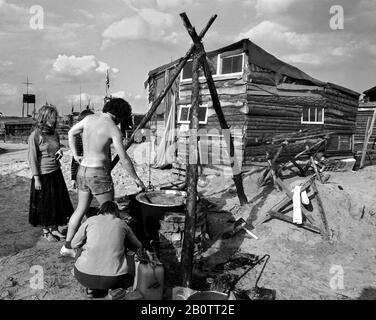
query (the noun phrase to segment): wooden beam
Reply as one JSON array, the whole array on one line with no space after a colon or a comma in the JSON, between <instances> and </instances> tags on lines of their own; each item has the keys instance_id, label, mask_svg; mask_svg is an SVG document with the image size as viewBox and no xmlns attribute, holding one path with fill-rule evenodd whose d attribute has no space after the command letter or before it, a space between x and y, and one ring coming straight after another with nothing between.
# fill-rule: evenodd
<instances>
[{"instance_id":1,"label":"wooden beam","mask_svg":"<svg viewBox=\"0 0 376 320\"><path fill-rule=\"evenodd\" d=\"M373 114L372 119L368 127L368 122L367 125L368 128L367 128L365 136L364 144L363 145L362 156L360 164L360 169L364 167L364 164L367 151L368 147L369 140L372 134L373 129L375 121L376 115L376 108Z\"/></svg>"},{"instance_id":2,"label":"wooden beam","mask_svg":"<svg viewBox=\"0 0 376 320\"><path fill-rule=\"evenodd\" d=\"M190 48L186 54L180 61L178 65L175 69L169 80L168 84L166 86L161 92L155 101L153 102L151 107L146 114L130 137L124 148L126 150L131 146L134 141L135 136L139 130L141 130L151 118L164 98L183 68L190 57L197 47L193 44ZM205 35L208 30L218 15L213 15L208 22L204 29L200 32L199 39L201 40ZM111 164L111 171L115 167L119 160L119 156L117 154L113 160Z\"/></svg>"},{"instance_id":3,"label":"wooden beam","mask_svg":"<svg viewBox=\"0 0 376 320\"><path fill-rule=\"evenodd\" d=\"M186 14L182 12L180 15L187 30L198 50L201 50L202 56L200 59L204 72L213 103L213 107L216 113L222 130L228 130L229 134L225 136L229 154L230 158L230 163L233 173L233 178L237 192L238 197L241 205L247 204L248 202L247 198L244 192L241 169L237 160L234 154L234 147L233 138L228 125L221 108L220 102L212 75L206 59L206 53L200 38L197 34L195 30L192 26Z\"/></svg>"},{"instance_id":4,"label":"wooden beam","mask_svg":"<svg viewBox=\"0 0 376 320\"><path fill-rule=\"evenodd\" d=\"M329 228L328 223L323 205L323 204L319 195L319 193L316 185L315 180L313 180L312 185L313 190L317 199L318 206L319 212L322 222L322 230L321 232L322 236L325 240L329 240L330 238L330 232Z\"/></svg>"},{"instance_id":5,"label":"wooden beam","mask_svg":"<svg viewBox=\"0 0 376 320\"><path fill-rule=\"evenodd\" d=\"M182 250L181 268L183 284L181 286L191 288L194 251L195 237L196 206L197 196L198 166L198 130L199 126L198 113L200 101L199 82L199 62L201 55L201 51L196 51L193 57L192 74L192 82L193 86L192 91L192 97L190 117L189 157L189 161L187 167L187 191L186 212L183 243Z\"/></svg>"}]
</instances>

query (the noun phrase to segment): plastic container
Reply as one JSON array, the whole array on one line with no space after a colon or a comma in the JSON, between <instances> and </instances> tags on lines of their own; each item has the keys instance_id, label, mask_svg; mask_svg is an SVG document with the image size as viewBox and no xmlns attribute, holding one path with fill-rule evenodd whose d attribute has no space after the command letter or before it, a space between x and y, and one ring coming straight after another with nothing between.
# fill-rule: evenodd
<instances>
[{"instance_id":1,"label":"plastic container","mask_svg":"<svg viewBox=\"0 0 376 320\"><path fill-rule=\"evenodd\" d=\"M134 289L141 293L145 300L162 300L164 288L164 268L162 264L158 260L154 259L153 261L136 261L136 271L134 285Z\"/></svg>"}]
</instances>

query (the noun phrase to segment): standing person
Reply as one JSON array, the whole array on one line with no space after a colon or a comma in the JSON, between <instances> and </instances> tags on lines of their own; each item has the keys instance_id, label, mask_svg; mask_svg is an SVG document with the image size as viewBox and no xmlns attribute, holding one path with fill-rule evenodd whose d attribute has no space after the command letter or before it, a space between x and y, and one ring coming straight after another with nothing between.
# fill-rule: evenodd
<instances>
[{"instance_id":1,"label":"standing person","mask_svg":"<svg viewBox=\"0 0 376 320\"><path fill-rule=\"evenodd\" d=\"M75 257L76 252L71 247L71 241L82 219L90 205L94 195L100 205L108 201L114 201L114 188L111 174L109 154L111 143L113 144L115 149L119 156L123 166L134 180L137 186L142 189L146 188L138 176L131 160L127 154L122 143L123 137L118 125L122 120L130 115L131 111L130 105L124 100L120 98L115 98L110 100L105 104L101 113L86 116L83 120L74 125L68 133L69 145L72 151L72 154L76 161L80 163L79 169L77 174L78 204L76 209L69 221L68 230L65 244L60 251L60 255ZM77 135L82 133L83 149L83 156L78 155L75 143Z\"/></svg>"},{"instance_id":2,"label":"standing person","mask_svg":"<svg viewBox=\"0 0 376 320\"><path fill-rule=\"evenodd\" d=\"M56 108L50 105L44 105L39 111L36 128L30 135L28 139L28 160L32 175L30 200L29 215L29 222L34 226L42 225L43 229L43 237L49 241L56 241L66 238L58 231L58 226L63 226L67 224L69 218L73 212L73 208L65 182L60 167L60 160L63 155L60 145L59 135L56 131L57 119L58 114Z\"/></svg>"},{"instance_id":3,"label":"standing person","mask_svg":"<svg viewBox=\"0 0 376 320\"><path fill-rule=\"evenodd\" d=\"M79 166L79 163L72 156L71 167L71 179L73 183L73 188L76 189L77 185L77 174ZM76 145L77 155L81 157L83 156L83 150L82 139L81 135L78 135L75 141ZM94 114L94 112L89 109L85 109L79 114L78 119L78 123L82 120L88 115Z\"/></svg>"},{"instance_id":4,"label":"standing person","mask_svg":"<svg viewBox=\"0 0 376 320\"><path fill-rule=\"evenodd\" d=\"M105 295L109 289L126 288L133 283L133 276L130 272L126 256L127 247L135 253L142 248L141 244L125 221L119 218L119 212L117 204L112 201L108 201L101 206L97 215L89 218L81 225L71 242L72 248L83 248L81 255L76 259L74 270L74 274L76 278L86 289L88 296L93 295L100 294L103 289Z\"/></svg>"}]
</instances>

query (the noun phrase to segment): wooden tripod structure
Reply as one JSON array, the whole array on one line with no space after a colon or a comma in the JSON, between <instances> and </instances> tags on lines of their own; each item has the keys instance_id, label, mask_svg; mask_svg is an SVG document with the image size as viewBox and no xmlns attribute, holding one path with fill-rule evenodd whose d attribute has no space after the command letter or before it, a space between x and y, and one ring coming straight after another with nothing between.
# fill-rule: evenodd
<instances>
[{"instance_id":1,"label":"wooden tripod structure","mask_svg":"<svg viewBox=\"0 0 376 320\"><path fill-rule=\"evenodd\" d=\"M125 146L125 151L131 146L138 131L143 128L152 116L184 67L189 58L193 55L192 97L190 117L190 132L189 147L190 159L197 159L198 149L198 127L199 125L198 114L200 99L199 76L199 66L203 68L206 79L212 99L214 109L217 115L222 130L228 130L230 129L223 114L214 81L206 59L206 53L202 41L206 33L218 15L213 15L198 36L195 29L191 24L185 12L179 15L183 21L184 25L193 41L193 44L187 52L185 56L181 58L170 79L138 126L129 139ZM190 287L192 280L192 276L194 249L197 191L198 171L197 161L189 161L187 168L187 195L186 214L184 236L182 252L181 266L183 286ZM233 175L233 178L237 192L238 197L241 205L245 205L248 201L244 191L242 179L242 173L234 153L234 144L232 134L225 135ZM119 160L118 154L112 162L111 169L114 168Z\"/></svg>"}]
</instances>

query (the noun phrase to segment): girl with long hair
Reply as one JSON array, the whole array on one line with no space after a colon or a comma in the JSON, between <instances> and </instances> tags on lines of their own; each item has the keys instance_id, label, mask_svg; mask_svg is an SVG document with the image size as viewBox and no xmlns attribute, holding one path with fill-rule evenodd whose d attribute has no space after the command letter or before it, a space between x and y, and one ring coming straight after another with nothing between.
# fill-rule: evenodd
<instances>
[{"instance_id":1,"label":"girl with long hair","mask_svg":"<svg viewBox=\"0 0 376 320\"><path fill-rule=\"evenodd\" d=\"M64 235L59 232L58 227L66 225L74 210L69 195L60 167L60 160L63 155L61 148L59 136L56 130L58 113L55 107L51 105L44 105L39 109L36 128L33 130L28 139L28 156L29 164L32 174L29 214L29 223L34 226L43 226L43 237L49 241L56 241L64 239Z\"/></svg>"}]
</instances>

